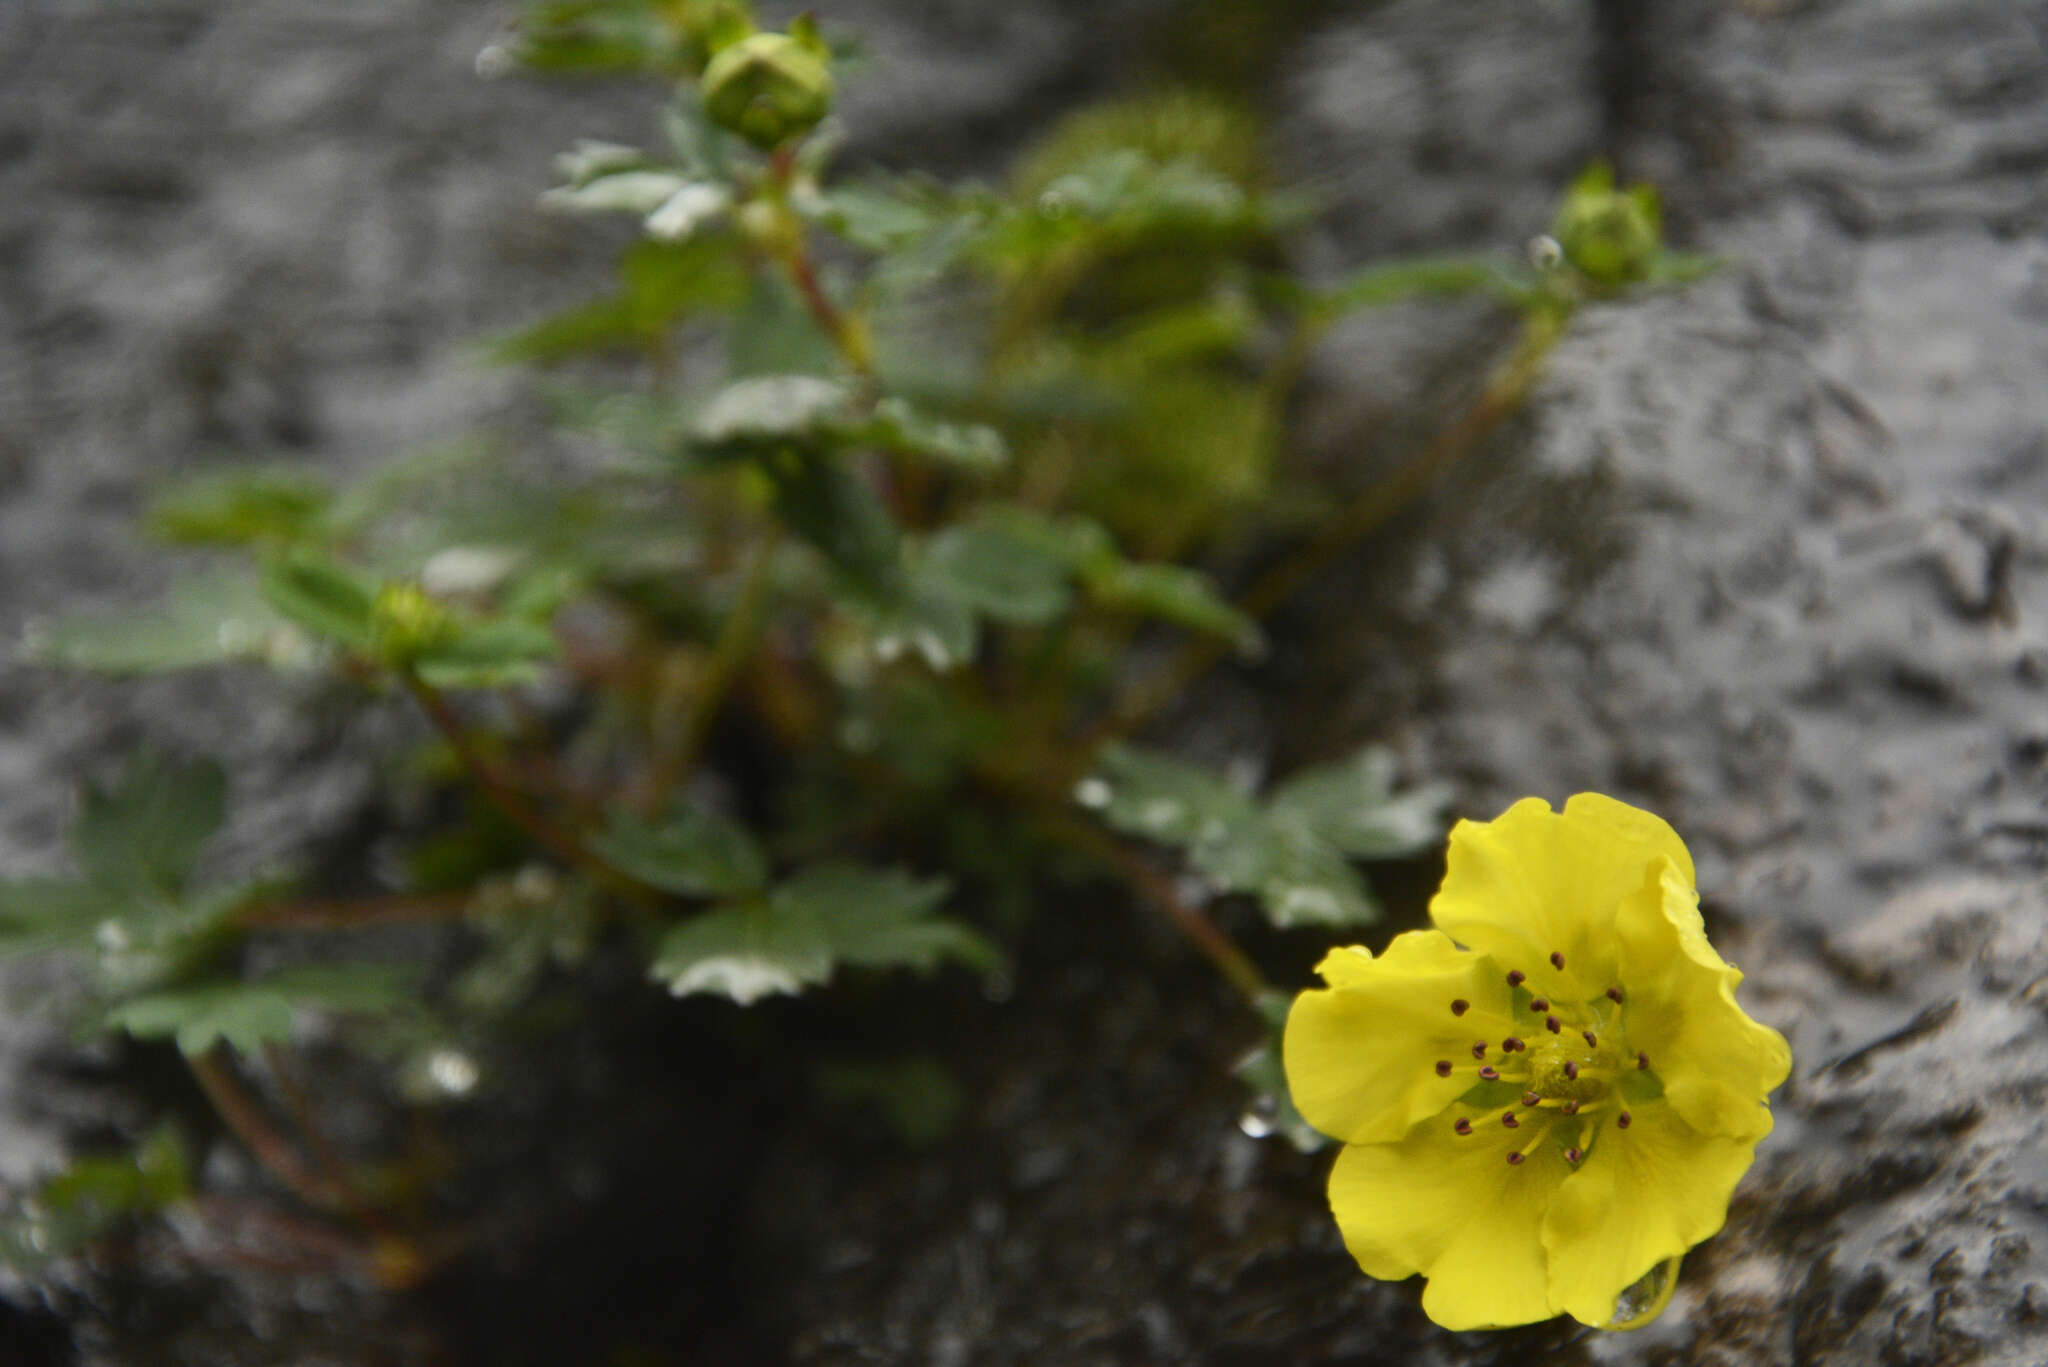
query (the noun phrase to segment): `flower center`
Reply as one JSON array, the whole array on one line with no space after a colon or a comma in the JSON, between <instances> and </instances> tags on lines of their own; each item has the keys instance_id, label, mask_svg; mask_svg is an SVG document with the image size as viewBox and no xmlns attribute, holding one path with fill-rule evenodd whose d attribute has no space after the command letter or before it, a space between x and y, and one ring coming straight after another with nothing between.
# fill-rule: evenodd
<instances>
[{"instance_id":1,"label":"flower center","mask_svg":"<svg viewBox=\"0 0 2048 1367\"><path fill-rule=\"evenodd\" d=\"M1604 1130L1626 1131L1632 1123L1617 1082L1626 1072L1649 1069L1648 1057L1627 1047L1623 1019L1625 994L1619 986L1608 987L1601 996L1578 1002L1553 1001L1530 990L1526 974L1517 970L1506 974L1512 1002L1506 1014L1479 1010L1463 998L1450 1002L1451 1013L1478 1030L1501 1030L1493 1039L1477 1039L1471 1047L1472 1065L1439 1060L1434 1067L1438 1076L1477 1075L1473 1086L1453 1105L1455 1133L1468 1136L1487 1124L1531 1133L1527 1143L1506 1156L1507 1163L1519 1166L1546 1141L1556 1146L1568 1164L1580 1164ZM1561 972L1565 956L1553 951L1550 964Z\"/></svg>"}]
</instances>

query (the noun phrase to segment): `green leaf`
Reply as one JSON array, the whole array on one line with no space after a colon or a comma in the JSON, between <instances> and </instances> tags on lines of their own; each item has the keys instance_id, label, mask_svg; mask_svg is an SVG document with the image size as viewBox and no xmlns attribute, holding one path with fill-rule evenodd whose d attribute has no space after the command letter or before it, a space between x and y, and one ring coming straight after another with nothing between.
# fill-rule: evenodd
<instances>
[{"instance_id":1,"label":"green leaf","mask_svg":"<svg viewBox=\"0 0 2048 1367\"><path fill-rule=\"evenodd\" d=\"M1388 262L1369 267L1334 286L1319 290L1296 290L1295 305L1313 321L1327 323L1357 311L1381 307L1418 297L1447 297L1483 291L1498 292L1511 283L1498 263L1480 257L1441 257Z\"/></svg>"},{"instance_id":2,"label":"green leaf","mask_svg":"<svg viewBox=\"0 0 2048 1367\"><path fill-rule=\"evenodd\" d=\"M837 351L791 287L778 275L763 271L754 274L743 305L735 318L728 346L728 370L732 379L766 375L832 375L839 369Z\"/></svg>"},{"instance_id":3,"label":"green leaf","mask_svg":"<svg viewBox=\"0 0 2048 1367\"><path fill-rule=\"evenodd\" d=\"M277 612L318 637L334 640L353 649L369 650L375 645L374 608L376 590L371 581L310 550L297 550L276 559L265 567L259 584L265 598Z\"/></svg>"},{"instance_id":4,"label":"green leaf","mask_svg":"<svg viewBox=\"0 0 2048 1367\"><path fill-rule=\"evenodd\" d=\"M916 568L916 581L923 589L949 598L986 617L1012 623L1038 625L1055 620L1066 612L1072 602L1065 562L1038 545L993 526L972 524L949 527L930 537Z\"/></svg>"},{"instance_id":5,"label":"green leaf","mask_svg":"<svg viewBox=\"0 0 2048 1367\"><path fill-rule=\"evenodd\" d=\"M932 460L971 473L985 475L1000 472L1009 463L1009 451L999 431L981 424L957 424L934 419L898 396L881 399L868 423L849 427L844 436L851 442Z\"/></svg>"},{"instance_id":6,"label":"green leaf","mask_svg":"<svg viewBox=\"0 0 2048 1367\"><path fill-rule=\"evenodd\" d=\"M732 820L678 801L659 823L651 823L625 810L615 811L605 831L590 841L590 849L612 866L653 887L693 897L745 897L759 893L767 882L766 854L745 828Z\"/></svg>"},{"instance_id":7,"label":"green leaf","mask_svg":"<svg viewBox=\"0 0 2048 1367\"><path fill-rule=\"evenodd\" d=\"M459 628L454 635L422 652L412 663L422 679L438 688L492 688L530 681L538 676L540 666L556 657L557 640L551 631L538 623L507 617Z\"/></svg>"},{"instance_id":8,"label":"green leaf","mask_svg":"<svg viewBox=\"0 0 2048 1367\"><path fill-rule=\"evenodd\" d=\"M246 575L206 575L174 583L163 603L145 613L76 619L37 625L28 637L26 653L38 661L114 674L155 673L242 660L264 660L283 665L307 653L308 641L270 606L258 584Z\"/></svg>"},{"instance_id":9,"label":"green leaf","mask_svg":"<svg viewBox=\"0 0 2048 1367\"><path fill-rule=\"evenodd\" d=\"M82 946L91 942L96 928L121 898L82 879L37 878L0 881L0 958Z\"/></svg>"},{"instance_id":10,"label":"green leaf","mask_svg":"<svg viewBox=\"0 0 2048 1367\"><path fill-rule=\"evenodd\" d=\"M499 361L549 363L575 356L628 350L643 351L662 344L670 330L685 320L703 315L729 313L747 295L747 275L729 243L709 234L674 243L642 239L625 250L619 267L620 289L616 294L553 316L495 343L491 352Z\"/></svg>"},{"instance_id":11,"label":"green leaf","mask_svg":"<svg viewBox=\"0 0 2048 1367\"><path fill-rule=\"evenodd\" d=\"M1340 852L1311 837L1305 839L1297 833L1284 833L1268 847L1266 862L1252 887L1273 924L1284 929L1306 925L1344 927L1378 920L1380 909L1361 877Z\"/></svg>"},{"instance_id":12,"label":"green leaf","mask_svg":"<svg viewBox=\"0 0 2048 1367\"><path fill-rule=\"evenodd\" d=\"M1229 783L1196 766L1130 745L1115 745L1106 750L1091 778L1083 781L1076 794L1083 804L1099 809L1105 821L1119 831L1161 843L1191 848L1213 846L1219 851L1210 861L1221 867L1230 867L1229 850L1248 842L1261 846L1271 838L1252 799ZM1250 868L1263 867L1267 857L1261 849L1248 860Z\"/></svg>"},{"instance_id":13,"label":"green leaf","mask_svg":"<svg viewBox=\"0 0 2048 1367\"><path fill-rule=\"evenodd\" d=\"M1379 747L1368 747L1349 760L1312 769L1297 776L1273 792L1267 808L1275 821L1287 829L1304 831L1349 856L1366 859L1401 857L1435 845L1445 832L1443 815L1452 795L1448 785L1430 782L1397 795L1393 786L1396 766L1390 753Z\"/></svg>"},{"instance_id":14,"label":"green leaf","mask_svg":"<svg viewBox=\"0 0 2048 1367\"><path fill-rule=\"evenodd\" d=\"M933 915L950 891L945 880L920 879L903 872L836 863L811 867L775 887L769 901L780 912L803 917L820 927L836 961L859 967L908 967L927 973L949 957L986 972L1001 966L1001 953L979 933L961 923Z\"/></svg>"},{"instance_id":15,"label":"green leaf","mask_svg":"<svg viewBox=\"0 0 2048 1367\"><path fill-rule=\"evenodd\" d=\"M773 482L775 510L787 525L821 551L857 587L871 594L883 594L897 581L899 534L895 523L878 494L841 460L796 448L786 448L760 464Z\"/></svg>"},{"instance_id":16,"label":"green leaf","mask_svg":"<svg viewBox=\"0 0 2048 1367\"><path fill-rule=\"evenodd\" d=\"M1305 925L1346 926L1374 920L1380 911L1363 880L1338 847L1291 811L1285 820L1263 809L1248 795L1193 765L1125 745L1107 750L1094 775L1079 786L1077 798L1101 810L1107 823L1123 832L1186 849L1190 865L1220 890L1255 895L1274 924L1284 928Z\"/></svg>"},{"instance_id":17,"label":"green leaf","mask_svg":"<svg viewBox=\"0 0 2048 1367\"><path fill-rule=\"evenodd\" d=\"M887 665L906 655L916 656L935 672L944 673L973 660L979 644L979 623L973 610L957 598L914 581L904 586L901 592L865 613L874 656Z\"/></svg>"},{"instance_id":18,"label":"green leaf","mask_svg":"<svg viewBox=\"0 0 2048 1367\"><path fill-rule=\"evenodd\" d=\"M765 453L790 444L812 444L814 439L835 437L845 426L845 413L853 398L852 389L841 381L807 374L770 374L737 380L718 391L704 407L694 426L693 441L708 454L729 458Z\"/></svg>"},{"instance_id":19,"label":"green leaf","mask_svg":"<svg viewBox=\"0 0 2048 1367\"><path fill-rule=\"evenodd\" d=\"M907 197L880 183L842 185L801 201L798 206L812 219L855 245L874 252L890 252L912 244L932 231L939 221L930 205Z\"/></svg>"},{"instance_id":20,"label":"green leaf","mask_svg":"<svg viewBox=\"0 0 2048 1367\"><path fill-rule=\"evenodd\" d=\"M187 1153L174 1128L164 1125L151 1132L133 1152L79 1158L0 1218L0 1260L24 1275L33 1274L55 1260L72 1255L113 1231L123 1220L162 1209L184 1197L190 1190L191 1175Z\"/></svg>"},{"instance_id":21,"label":"green leaf","mask_svg":"<svg viewBox=\"0 0 2048 1367\"><path fill-rule=\"evenodd\" d=\"M1221 597L1208 575L1189 567L1165 563L1135 563L1118 558L1087 575L1084 582L1091 597L1105 608L1151 617L1231 641L1241 649L1256 650L1264 638L1257 621Z\"/></svg>"},{"instance_id":22,"label":"green leaf","mask_svg":"<svg viewBox=\"0 0 2048 1367\"><path fill-rule=\"evenodd\" d=\"M676 996L704 993L721 994L744 1006L769 995L794 995L828 980L832 970L832 947L823 929L803 906L776 906L760 900L709 911L671 929L659 943L650 972Z\"/></svg>"},{"instance_id":23,"label":"green leaf","mask_svg":"<svg viewBox=\"0 0 2048 1367\"><path fill-rule=\"evenodd\" d=\"M147 515L148 530L161 539L176 544L235 546L289 543L309 533L331 504L334 496L325 484L296 469L271 468L212 474L180 483L158 494Z\"/></svg>"},{"instance_id":24,"label":"green leaf","mask_svg":"<svg viewBox=\"0 0 2048 1367\"><path fill-rule=\"evenodd\" d=\"M307 965L252 982L221 981L139 997L115 1007L106 1017L108 1027L124 1030L138 1039L174 1038L184 1055L197 1058L222 1041L244 1054L290 1038L295 1008L305 1007L364 1014L391 1011L411 998L409 976L391 964L355 964Z\"/></svg>"},{"instance_id":25,"label":"green leaf","mask_svg":"<svg viewBox=\"0 0 2048 1367\"><path fill-rule=\"evenodd\" d=\"M138 756L121 782L108 790L87 790L71 842L82 871L96 886L133 895L174 899L183 892L201 847L216 832L225 816L226 778L221 768L209 762L177 766L159 756Z\"/></svg>"},{"instance_id":26,"label":"green leaf","mask_svg":"<svg viewBox=\"0 0 2048 1367\"><path fill-rule=\"evenodd\" d=\"M571 212L620 212L644 215L652 213L693 182L671 171L636 166L598 175L571 185L548 190L540 199L544 207Z\"/></svg>"}]
</instances>

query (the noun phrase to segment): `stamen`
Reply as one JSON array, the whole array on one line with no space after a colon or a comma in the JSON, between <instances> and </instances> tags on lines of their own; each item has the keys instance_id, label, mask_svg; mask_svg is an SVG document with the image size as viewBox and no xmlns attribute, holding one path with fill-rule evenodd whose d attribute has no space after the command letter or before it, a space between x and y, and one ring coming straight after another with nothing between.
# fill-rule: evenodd
<instances>
[{"instance_id":1,"label":"stamen","mask_svg":"<svg viewBox=\"0 0 2048 1367\"><path fill-rule=\"evenodd\" d=\"M1645 1070L1649 1068L1650 1064L1646 1054L1640 1051L1637 1056L1637 1068L1640 1070Z\"/></svg>"},{"instance_id":2,"label":"stamen","mask_svg":"<svg viewBox=\"0 0 2048 1367\"><path fill-rule=\"evenodd\" d=\"M1473 1044L1471 1052L1474 1058L1484 1060L1487 1046L1485 1041L1478 1041Z\"/></svg>"},{"instance_id":3,"label":"stamen","mask_svg":"<svg viewBox=\"0 0 2048 1367\"><path fill-rule=\"evenodd\" d=\"M1495 1081L1499 1079L1499 1073L1497 1069L1490 1065L1479 1068L1479 1075L1484 1079L1488 1081Z\"/></svg>"},{"instance_id":4,"label":"stamen","mask_svg":"<svg viewBox=\"0 0 2048 1367\"><path fill-rule=\"evenodd\" d=\"M1554 951L1549 955L1549 960L1555 970L1563 970L1565 963L1565 959L1561 952Z\"/></svg>"},{"instance_id":5,"label":"stamen","mask_svg":"<svg viewBox=\"0 0 2048 1367\"><path fill-rule=\"evenodd\" d=\"M1502 1117L1502 1123L1504 1127L1511 1129L1519 1128L1519 1121L1515 1113L1511 1110L1504 1113Z\"/></svg>"},{"instance_id":6,"label":"stamen","mask_svg":"<svg viewBox=\"0 0 2048 1367\"><path fill-rule=\"evenodd\" d=\"M1526 979L1526 975L1519 970L1511 970L1505 977L1510 988L1520 986Z\"/></svg>"},{"instance_id":7,"label":"stamen","mask_svg":"<svg viewBox=\"0 0 2048 1367\"><path fill-rule=\"evenodd\" d=\"M1449 1077L1454 1069L1451 1062L1447 1060L1438 1060L1435 1065L1436 1074L1440 1077Z\"/></svg>"},{"instance_id":8,"label":"stamen","mask_svg":"<svg viewBox=\"0 0 2048 1367\"><path fill-rule=\"evenodd\" d=\"M1626 1129L1632 1124L1632 1117L1630 1113L1626 1111L1622 1111L1617 1115L1615 1123L1618 1129Z\"/></svg>"},{"instance_id":9,"label":"stamen","mask_svg":"<svg viewBox=\"0 0 2048 1367\"><path fill-rule=\"evenodd\" d=\"M1605 995L1617 1004L1623 1003L1624 995L1622 990L1618 985L1608 988Z\"/></svg>"},{"instance_id":10,"label":"stamen","mask_svg":"<svg viewBox=\"0 0 2048 1367\"><path fill-rule=\"evenodd\" d=\"M1575 1061L1567 1060L1563 1065L1563 1070L1567 1079L1576 1080L1579 1075L1579 1067Z\"/></svg>"},{"instance_id":11,"label":"stamen","mask_svg":"<svg viewBox=\"0 0 2048 1367\"><path fill-rule=\"evenodd\" d=\"M1510 1036L1502 1040L1502 1050L1509 1053L1521 1051L1526 1049L1526 1043L1519 1038Z\"/></svg>"},{"instance_id":12,"label":"stamen","mask_svg":"<svg viewBox=\"0 0 2048 1367\"><path fill-rule=\"evenodd\" d=\"M1454 1132L1462 1136L1471 1135L1473 1127L1469 1118L1461 1117L1454 1122Z\"/></svg>"},{"instance_id":13,"label":"stamen","mask_svg":"<svg viewBox=\"0 0 2048 1367\"><path fill-rule=\"evenodd\" d=\"M1581 1107L1581 1102L1576 1099L1567 1099L1561 1107L1561 1113L1568 1116L1577 1114Z\"/></svg>"},{"instance_id":14,"label":"stamen","mask_svg":"<svg viewBox=\"0 0 2048 1367\"><path fill-rule=\"evenodd\" d=\"M1522 1102L1525 1107L1532 1108L1538 1107L1543 1099L1539 1093L1532 1091L1525 1091L1522 1096Z\"/></svg>"},{"instance_id":15,"label":"stamen","mask_svg":"<svg viewBox=\"0 0 2048 1367\"><path fill-rule=\"evenodd\" d=\"M1519 1152L1510 1152L1506 1157L1506 1162L1511 1166L1519 1166L1524 1160L1524 1155Z\"/></svg>"},{"instance_id":16,"label":"stamen","mask_svg":"<svg viewBox=\"0 0 2048 1367\"><path fill-rule=\"evenodd\" d=\"M1454 999L1450 1004L1451 1012L1457 1016L1463 1016L1469 1009L1469 1002L1463 999Z\"/></svg>"},{"instance_id":17,"label":"stamen","mask_svg":"<svg viewBox=\"0 0 2048 1367\"><path fill-rule=\"evenodd\" d=\"M1586 1030L1581 1033L1589 1047L1598 1048L1598 1040L1594 1031L1590 1030Z\"/></svg>"},{"instance_id":18,"label":"stamen","mask_svg":"<svg viewBox=\"0 0 2048 1367\"><path fill-rule=\"evenodd\" d=\"M1550 1003L1546 998L1538 997L1532 999L1529 1004L1530 1012L1540 1014L1550 1011Z\"/></svg>"},{"instance_id":19,"label":"stamen","mask_svg":"<svg viewBox=\"0 0 2048 1367\"><path fill-rule=\"evenodd\" d=\"M1583 1150L1575 1146L1566 1149L1563 1156L1568 1163L1576 1165L1584 1158Z\"/></svg>"},{"instance_id":20,"label":"stamen","mask_svg":"<svg viewBox=\"0 0 2048 1367\"><path fill-rule=\"evenodd\" d=\"M1552 1033L1561 1033L1562 1026L1560 1020L1555 1016L1550 1016L1546 1018L1546 1028Z\"/></svg>"}]
</instances>

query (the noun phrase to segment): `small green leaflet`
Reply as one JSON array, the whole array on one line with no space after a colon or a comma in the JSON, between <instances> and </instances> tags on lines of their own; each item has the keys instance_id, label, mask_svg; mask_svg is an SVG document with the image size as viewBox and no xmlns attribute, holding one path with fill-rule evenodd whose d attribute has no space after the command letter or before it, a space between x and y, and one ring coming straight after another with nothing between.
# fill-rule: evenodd
<instances>
[{"instance_id":1,"label":"small green leaflet","mask_svg":"<svg viewBox=\"0 0 2048 1367\"><path fill-rule=\"evenodd\" d=\"M306 1007L357 1013L389 1012L410 996L409 976L392 964L313 964L249 982L225 980L137 997L109 1011L105 1023L141 1039L173 1038L185 1056L198 1057L223 1041L243 1054L290 1038L295 1008Z\"/></svg>"},{"instance_id":2,"label":"small green leaflet","mask_svg":"<svg viewBox=\"0 0 2048 1367\"><path fill-rule=\"evenodd\" d=\"M908 967L927 972L947 957L987 971L999 966L1002 956L985 938L964 925L933 914L948 891L943 881L921 879L899 872L834 863L807 869L773 888L765 898L719 908L672 928L658 946L650 972L676 995L712 992L746 1005L768 995L793 995L829 980L838 965L871 968Z\"/></svg>"},{"instance_id":3,"label":"small green leaflet","mask_svg":"<svg viewBox=\"0 0 2048 1367\"><path fill-rule=\"evenodd\" d=\"M265 598L274 610L314 635L355 649L368 650L375 645L374 606L377 588L370 580L309 549L298 549L277 558L265 567L259 583Z\"/></svg>"},{"instance_id":4,"label":"small green leaflet","mask_svg":"<svg viewBox=\"0 0 2048 1367\"><path fill-rule=\"evenodd\" d=\"M134 761L124 782L112 789L88 789L72 840L82 871L93 884L132 895L174 898L184 889L201 847L219 826L225 815L226 779L220 767L209 762L177 767L159 756L143 756Z\"/></svg>"},{"instance_id":5,"label":"small green leaflet","mask_svg":"<svg viewBox=\"0 0 2048 1367\"><path fill-rule=\"evenodd\" d=\"M615 811L605 830L589 842L591 851L613 867L650 886L687 896L722 898L748 897L761 892L767 881L767 861L763 852L745 828L731 819L678 802L657 822L649 822L625 810Z\"/></svg>"},{"instance_id":6,"label":"small green leaflet","mask_svg":"<svg viewBox=\"0 0 2048 1367\"><path fill-rule=\"evenodd\" d=\"M187 1195L190 1184L189 1158L175 1130L166 1124L151 1132L133 1152L80 1158L0 1216L0 1261L22 1274L32 1274L57 1259L73 1254L114 1230L124 1218L160 1210Z\"/></svg>"},{"instance_id":7,"label":"small green leaflet","mask_svg":"<svg viewBox=\"0 0 2048 1367\"><path fill-rule=\"evenodd\" d=\"M36 625L27 643L27 653L39 661L111 674L146 674L245 660L262 660L279 665L299 663L310 654L310 641L273 608L255 582L245 575L209 573L176 582L157 606L146 612L81 618Z\"/></svg>"},{"instance_id":8,"label":"small green leaflet","mask_svg":"<svg viewBox=\"0 0 2048 1367\"><path fill-rule=\"evenodd\" d=\"M1280 788L1265 805L1197 766L1132 747L1116 746L1106 752L1095 773L1078 787L1076 797L1120 831L1187 850L1190 864L1220 890L1254 894L1276 926L1357 924L1377 918L1378 905L1349 858L1384 858L1413 852L1437 839L1448 791L1436 784L1397 794L1392 789L1392 759L1371 749L1350 760L1308 771Z\"/></svg>"}]
</instances>

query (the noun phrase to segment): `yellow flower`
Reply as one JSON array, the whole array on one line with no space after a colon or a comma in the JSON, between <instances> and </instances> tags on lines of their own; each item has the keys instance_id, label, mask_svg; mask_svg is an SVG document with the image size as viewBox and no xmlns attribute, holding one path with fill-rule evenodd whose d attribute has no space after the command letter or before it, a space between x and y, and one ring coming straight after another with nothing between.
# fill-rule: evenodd
<instances>
[{"instance_id":1,"label":"yellow flower","mask_svg":"<svg viewBox=\"0 0 2048 1367\"><path fill-rule=\"evenodd\" d=\"M1379 958L1360 946L1334 949L1318 968L1328 988L1301 993L1286 1024L1283 1059L1294 1101L1308 1121L1344 1144L1330 1179L1329 1201L1348 1248L1367 1275L1390 1279L1426 1275L1423 1310L1448 1329L1531 1323L1562 1313L1604 1328L1634 1327L1664 1308L1678 1256L1722 1227L1731 1193L1772 1124L1765 1097L1788 1076L1791 1055L1782 1035L1746 1016L1733 997L1741 976L1706 941L1688 851L1662 819L1598 794L1578 794L1558 814L1539 798L1522 799L1492 823L1460 822L1450 835L1447 875L1429 910L1437 929L1399 934Z\"/></svg>"}]
</instances>

